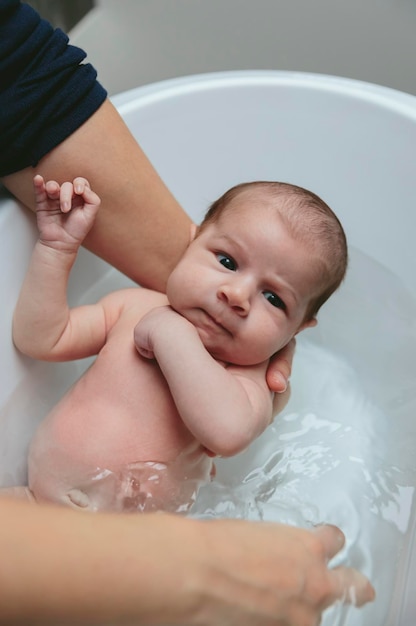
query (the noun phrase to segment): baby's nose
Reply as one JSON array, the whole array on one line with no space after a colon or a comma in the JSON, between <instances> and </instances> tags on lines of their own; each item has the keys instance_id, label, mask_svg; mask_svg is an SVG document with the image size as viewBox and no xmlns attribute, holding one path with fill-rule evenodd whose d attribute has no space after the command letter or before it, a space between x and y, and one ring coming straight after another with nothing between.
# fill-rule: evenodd
<instances>
[{"instance_id":1,"label":"baby's nose","mask_svg":"<svg viewBox=\"0 0 416 626\"><path fill-rule=\"evenodd\" d=\"M247 315L250 308L250 290L247 285L240 281L239 282L235 281L236 282L221 285L218 291L218 298L226 303L231 308L241 315Z\"/></svg>"}]
</instances>

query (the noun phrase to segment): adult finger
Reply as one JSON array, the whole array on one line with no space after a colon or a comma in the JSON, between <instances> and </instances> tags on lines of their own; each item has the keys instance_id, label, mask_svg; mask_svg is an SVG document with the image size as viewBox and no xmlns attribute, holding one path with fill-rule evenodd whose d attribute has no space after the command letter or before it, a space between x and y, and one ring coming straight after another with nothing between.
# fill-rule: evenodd
<instances>
[{"instance_id":1,"label":"adult finger","mask_svg":"<svg viewBox=\"0 0 416 626\"><path fill-rule=\"evenodd\" d=\"M359 607L374 600L376 595L374 588L368 579L360 572L352 568L340 566L329 571L333 588L333 595L331 604L335 603L337 600L346 603Z\"/></svg>"},{"instance_id":2,"label":"adult finger","mask_svg":"<svg viewBox=\"0 0 416 626\"><path fill-rule=\"evenodd\" d=\"M328 524L315 527L312 531L319 539L323 547L324 554L328 560L332 559L343 547L345 544L345 535L338 527Z\"/></svg>"},{"instance_id":3,"label":"adult finger","mask_svg":"<svg viewBox=\"0 0 416 626\"><path fill-rule=\"evenodd\" d=\"M339 566L328 571L331 588L325 599L325 606L329 606L339 601L360 606L375 599L375 591L369 580L360 572L352 568L348 568L343 566ZM323 525L313 529L314 534L319 537L325 557L329 560L335 556L342 548L345 544L345 535L338 527L331 525Z\"/></svg>"},{"instance_id":4,"label":"adult finger","mask_svg":"<svg viewBox=\"0 0 416 626\"><path fill-rule=\"evenodd\" d=\"M286 390L291 372L296 342L293 338L285 347L272 357L266 375L269 388L277 393L282 393Z\"/></svg>"}]
</instances>

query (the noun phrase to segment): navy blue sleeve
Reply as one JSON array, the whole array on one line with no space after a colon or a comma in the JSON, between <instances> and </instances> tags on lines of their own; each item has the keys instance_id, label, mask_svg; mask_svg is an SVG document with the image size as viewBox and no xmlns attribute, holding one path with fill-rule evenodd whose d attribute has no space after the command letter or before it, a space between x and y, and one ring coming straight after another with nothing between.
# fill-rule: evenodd
<instances>
[{"instance_id":1,"label":"navy blue sleeve","mask_svg":"<svg viewBox=\"0 0 416 626\"><path fill-rule=\"evenodd\" d=\"M82 63L86 56L84 50L68 44L68 36L59 29L55 29L28 5L16 0L0 0L0 177L30 166L35 166L41 158L81 126L101 105L108 94L97 80L97 73L90 63Z\"/></svg>"}]
</instances>

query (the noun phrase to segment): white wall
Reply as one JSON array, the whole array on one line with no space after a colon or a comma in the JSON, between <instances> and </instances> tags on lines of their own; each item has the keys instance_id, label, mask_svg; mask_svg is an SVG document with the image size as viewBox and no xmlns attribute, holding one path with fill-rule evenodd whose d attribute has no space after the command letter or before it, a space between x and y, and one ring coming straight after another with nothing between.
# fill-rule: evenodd
<instances>
[{"instance_id":1,"label":"white wall","mask_svg":"<svg viewBox=\"0 0 416 626\"><path fill-rule=\"evenodd\" d=\"M71 34L72 42L87 50L91 62L96 66L101 81L111 94L154 81L186 74L232 69L276 69L306 71L338 75L372 82L416 94L416 0L97 0L95 9L75 27Z\"/></svg>"}]
</instances>

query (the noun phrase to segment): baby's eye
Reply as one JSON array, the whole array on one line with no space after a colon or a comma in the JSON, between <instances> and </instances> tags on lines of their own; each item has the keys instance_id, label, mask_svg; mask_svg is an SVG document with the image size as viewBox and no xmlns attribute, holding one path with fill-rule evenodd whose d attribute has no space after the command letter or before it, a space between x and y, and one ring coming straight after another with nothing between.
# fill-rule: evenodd
<instances>
[{"instance_id":1,"label":"baby's eye","mask_svg":"<svg viewBox=\"0 0 416 626\"><path fill-rule=\"evenodd\" d=\"M282 299L277 295L274 293L270 291L264 291L263 294L270 304L275 307L284 310L286 310L286 306Z\"/></svg>"},{"instance_id":2,"label":"baby's eye","mask_svg":"<svg viewBox=\"0 0 416 626\"><path fill-rule=\"evenodd\" d=\"M237 265L233 258L232 257L222 253L217 253L217 258L218 260L223 266L231 271L236 271L237 269Z\"/></svg>"}]
</instances>

